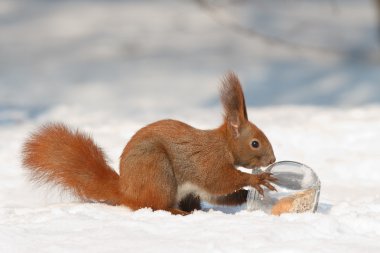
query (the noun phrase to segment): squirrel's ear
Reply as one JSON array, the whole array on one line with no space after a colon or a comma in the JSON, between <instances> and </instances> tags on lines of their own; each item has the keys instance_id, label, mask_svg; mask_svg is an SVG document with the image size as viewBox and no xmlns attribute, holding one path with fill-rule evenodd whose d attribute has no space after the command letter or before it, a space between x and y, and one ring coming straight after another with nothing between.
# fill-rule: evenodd
<instances>
[{"instance_id":1,"label":"squirrel's ear","mask_svg":"<svg viewBox=\"0 0 380 253\"><path fill-rule=\"evenodd\" d=\"M224 107L225 119L227 123L232 129L235 137L238 137L240 133L241 127L248 120L244 96L240 82L237 76L232 72L230 72L224 77L220 91L221 96L221 100Z\"/></svg>"}]
</instances>

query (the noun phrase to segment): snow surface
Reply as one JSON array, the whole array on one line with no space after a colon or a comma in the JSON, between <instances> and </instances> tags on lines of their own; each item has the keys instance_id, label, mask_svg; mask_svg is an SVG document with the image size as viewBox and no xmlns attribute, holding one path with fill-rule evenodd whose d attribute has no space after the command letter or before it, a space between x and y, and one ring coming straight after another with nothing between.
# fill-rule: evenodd
<instances>
[{"instance_id":1,"label":"snow surface","mask_svg":"<svg viewBox=\"0 0 380 253\"><path fill-rule=\"evenodd\" d=\"M278 160L290 159L303 162L314 168L322 183L320 205L316 214L289 214L278 217L267 215L260 211L252 212L245 211L245 207L228 208L206 206L206 211L199 211L186 217L173 216L166 212L152 212L149 208L133 212L123 207L115 207L99 204L79 203L48 188L36 189L27 182L20 166L20 144L29 131L48 119L57 117L75 122L81 116L81 123L72 125L88 130L110 156L113 166L117 168L117 157L133 132L144 124L137 120L133 123L126 119L108 120L114 115L101 115L95 120L88 116L70 110L56 109L35 119L20 124L0 126L1 183L0 188L0 252L170 252L174 251L185 252L247 252L252 250L258 252L303 252L313 250L320 252L379 252L380 226L380 152L377 146L380 141L380 106L346 110L297 107L272 107L261 109L249 109L249 116L266 132L274 147ZM213 110L205 109L191 113L192 117L186 119L195 126L210 128L220 123L220 116ZM186 120L182 115L178 111L178 118Z\"/></svg>"},{"instance_id":2,"label":"snow surface","mask_svg":"<svg viewBox=\"0 0 380 253\"><path fill-rule=\"evenodd\" d=\"M290 37L298 43L344 50L348 53L336 55L317 53L312 49L292 49L283 45L275 45L231 30L217 22L215 17L194 1L133 1L107 0L87 1L1 0L0 8L0 252L280 252L380 252L380 106L379 65L371 61L378 53L374 23L375 17L370 1L313 1L297 6L291 1L280 10L262 6L252 18L244 7L234 6L219 15L234 14L241 24L251 29L260 29L269 17L276 17L265 32L274 33L288 32L311 15L319 21L316 27L297 27L298 32ZM246 212L244 206L233 208L204 205L204 210L185 217L173 216L166 212L146 209L132 212L126 208L93 203L82 203L52 187L39 188L27 181L20 163L20 148L27 135L43 123L62 120L73 127L89 132L108 155L112 166L117 169L120 152L131 136L144 125L163 118L174 118L203 129L213 128L221 124L221 108L218 101L217 87L219 78L228 69L236 70L243 82L246 93L249 118L265 131L271 141L278 160L293 160L305 163L316 171L322 184L319 209L316 214L289 214L277 217L259 212ZM331 2L338 3L338 12L329 11ZM323 16L317 15L316 8L324 9Z\"/></svg>"}]
</instances>

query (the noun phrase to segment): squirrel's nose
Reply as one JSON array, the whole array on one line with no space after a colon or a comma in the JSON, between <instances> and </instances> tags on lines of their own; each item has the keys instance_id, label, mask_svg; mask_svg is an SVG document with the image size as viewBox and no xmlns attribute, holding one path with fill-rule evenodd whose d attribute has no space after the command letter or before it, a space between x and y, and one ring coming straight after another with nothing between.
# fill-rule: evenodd
<instances>
[{"instance_id":1,"label":"squirrel's nose","mask_svg":"<svg viewBox=\"0 0 380 253\"><path fill-rule=\"evenodd\" d=\"M273 158L268 162L271 164L273 164L276 160L276 159L273 155Z\"/></svg>"}]
</instances>

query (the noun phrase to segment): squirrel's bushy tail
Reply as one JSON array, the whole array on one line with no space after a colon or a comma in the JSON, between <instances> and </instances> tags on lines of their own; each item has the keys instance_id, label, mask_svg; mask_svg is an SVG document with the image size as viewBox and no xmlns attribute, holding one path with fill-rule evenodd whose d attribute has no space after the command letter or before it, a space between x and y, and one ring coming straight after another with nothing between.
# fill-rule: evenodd
<instances>
[{"instance_id":1,"label":"squirrel's bushy tail","mask_svg":"<svg viewBox=\"0 0 380 253\"><path fill-rule=\"evenodd\" d=\"M23 147L23 166L28 169L31 173L33 180L45 183L47 182L59 185L69 190L82 199L88 201L104 202L115 205L120 204L121 195L119 189L119 175L108 165L102 150L98 147L88 135L76 131L72 131L62 124L50 124L44 126L32 135L25 143Z\"/></svg>"}]
</instances>

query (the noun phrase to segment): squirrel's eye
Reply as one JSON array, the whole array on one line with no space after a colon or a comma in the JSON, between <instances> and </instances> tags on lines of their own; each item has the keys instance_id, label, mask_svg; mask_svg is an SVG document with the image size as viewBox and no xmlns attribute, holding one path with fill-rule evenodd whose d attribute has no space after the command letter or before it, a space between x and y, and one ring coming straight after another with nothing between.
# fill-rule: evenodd
<instances>
[{"instance_id":1,"label":"squirrel's eye","mask_svg":"<svg viewBox=\"0 0 380 253\"><path fill-rule=\"evenodd\" d=\"M251 142L251 146L254 148L259 148L260 145L258 141L255 140Z\"/></svg>"}]
</instances>

